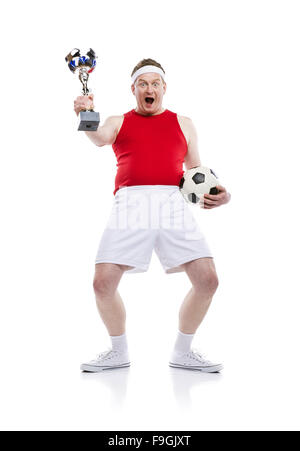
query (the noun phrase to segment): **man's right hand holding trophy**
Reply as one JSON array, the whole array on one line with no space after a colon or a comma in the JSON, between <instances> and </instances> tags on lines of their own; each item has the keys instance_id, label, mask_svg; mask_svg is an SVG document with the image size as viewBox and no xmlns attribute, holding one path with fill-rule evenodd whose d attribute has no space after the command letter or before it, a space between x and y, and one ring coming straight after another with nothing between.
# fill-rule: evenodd
<instances>
[{"instance_id":1,"label":"man's right hand holding trophy","mask_svg":"<svg viewBox=\"0 0 300 451\"><path fill-rule=\"evenodd\" d=\"M80 111L90 110L93 110L94 108L94 96L93 94L89 94L89 95L78 96L74 102L74 110L78 117Z\"/></svg>"}]
</instances>

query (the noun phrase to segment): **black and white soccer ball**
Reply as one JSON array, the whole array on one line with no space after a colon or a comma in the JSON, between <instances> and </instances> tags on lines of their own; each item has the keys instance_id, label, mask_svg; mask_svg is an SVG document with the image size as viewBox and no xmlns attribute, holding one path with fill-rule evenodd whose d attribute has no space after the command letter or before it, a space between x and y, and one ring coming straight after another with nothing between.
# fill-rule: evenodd
<instances>
[{"instance_id":1,"label":"black and white soccer ball","mask_svg":"<svg viewBox=\"0 0 300 451\"><path fill-rule=\"evenodd\" d=\"M203 199L204 194L218 194L219 190L215 187L220 184L218 179L216 175L213 170L207 167L202 166L198 166L188 170L184 173L179 185L180 191L187 202L193 204L197 204L204 200Z\"/></svg>"}]
</instances>

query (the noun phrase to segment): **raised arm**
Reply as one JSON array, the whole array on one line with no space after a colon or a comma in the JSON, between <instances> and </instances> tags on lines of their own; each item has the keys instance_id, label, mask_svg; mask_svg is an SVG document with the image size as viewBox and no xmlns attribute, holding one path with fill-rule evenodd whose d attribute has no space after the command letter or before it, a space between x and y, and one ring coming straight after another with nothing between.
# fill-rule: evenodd
<instances>
[{"instance_id":1,"label":"raised arm","mask_svg":"<svg viewBox=\"0 0 300 451\"><path fill-rule=\"evenodd\" d=\"M118 133L120 122L123 116L110 116L104 122L103 126L99 126L97 132L85 132L91 141L96 145L100 147L113 144L115 141Z\"/></svg>"},{"instance_id":2,"label":"raised arm","mask_svg":"<svg viewBox=\"0 0 300 451\"><path fill-rule=\"evenodd\" d=\"M112 116L107 118L103 125L98 127L98 130L93 132L89 131L85 132L88 137L95 145L100 147L113 144L116 138L122 120L122 116ZM78 116L80 111L85 110L89 110L94 109L94 104L93 102L94 98L92 94L87 96L78 96L74 102L74 110Z\"/></svg>"}]
</instances>

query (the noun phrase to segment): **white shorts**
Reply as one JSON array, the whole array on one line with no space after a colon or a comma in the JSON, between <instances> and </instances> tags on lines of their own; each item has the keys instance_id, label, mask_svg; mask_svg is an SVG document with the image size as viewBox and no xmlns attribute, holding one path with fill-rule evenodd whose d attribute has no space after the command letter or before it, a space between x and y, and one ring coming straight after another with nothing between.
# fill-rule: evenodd
<instances>
[{"instance_id":1,"label":"white shorts","mask_svg":"<svg viewBox=\"0 0 300 451\"><path fill-rule=\"evenodd\" d=\"M157 255L165 272L170 273L183 271L182 264L202 257L213 257L208 245L187 203L176 185L138 185L127 187L122 187L116 193L112 210L101 239L96 257L95 263L112 263L133 266L125 273L135 273L148 271L153 249Z\"/></svg>"}]
</instances>

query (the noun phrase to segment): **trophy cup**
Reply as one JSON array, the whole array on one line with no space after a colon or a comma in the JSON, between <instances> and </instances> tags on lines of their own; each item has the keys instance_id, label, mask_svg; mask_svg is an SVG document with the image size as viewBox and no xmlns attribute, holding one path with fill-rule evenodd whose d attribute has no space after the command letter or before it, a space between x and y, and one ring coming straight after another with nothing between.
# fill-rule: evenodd
<instances>
[{"instance_id":1,"label":"trophy cup","mask_svg":"<svg viewBox=\"0 0 300 451\"><path fill-rule=\"evenodd\" d=\"M96 64L96 59L97 57L95 53L91 48L83 55L80 54L80 49L75 48L65 57L65 61L66 61L70 70L74 73L79 72L79 78L81 82L83 87L82 92L83 95L89 95L89 90L87 84L89 78L89 74L92 73L95 68ZM99 113L92 110L87 110L83 111L80 111L80 121L78 129L80 131L96 131L100 122L100 118Z\"/></svg>"}]
</instances>

